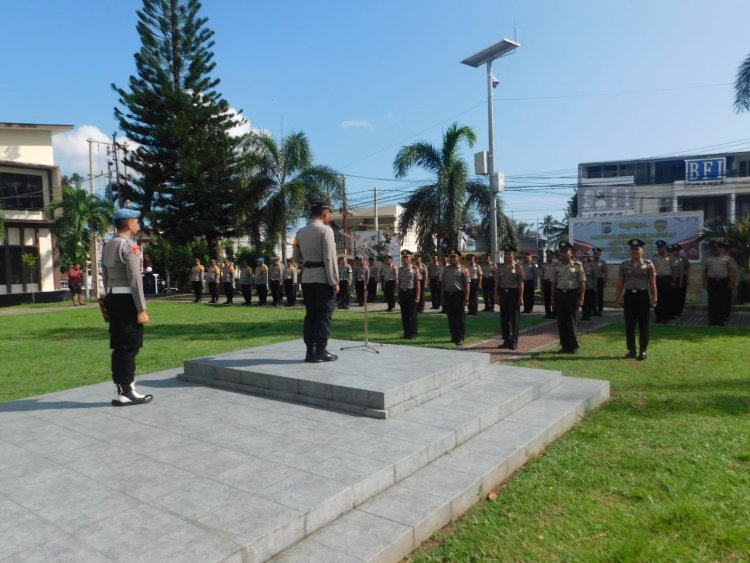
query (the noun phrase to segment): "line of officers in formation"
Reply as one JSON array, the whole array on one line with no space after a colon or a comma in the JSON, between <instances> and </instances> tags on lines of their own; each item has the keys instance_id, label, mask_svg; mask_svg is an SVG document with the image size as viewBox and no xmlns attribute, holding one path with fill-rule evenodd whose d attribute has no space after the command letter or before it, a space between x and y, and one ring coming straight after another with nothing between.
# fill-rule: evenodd
<instances>
[{"instance_id":1,"label":"line of officers in formation","mask_svg":"<svg viewBox=\"0 0 750 563\"><path fill-rule=\"evenodd\" d=\"M399 305L403 328L403 338L413 340L418 337L418 314L425 311L427 289L431 295L430 308L447 314L452 342L459 346L465 342L466 315L478 315L480 290L483 295L484 311L493 312L498 305L501 315L502 348L517 350L520 314L533 312L536 288L542 289L545 318L557 319L561 346L560 353L576 354L579 348L577 334L577 312L580 308L582 322L603 314L604 290L609 280L609 265L601 257L601 249L595 246L590 253L576 253L569 241L561 241L556 251L548 250L541 268L526 251L519 254L513 245L505 244L503 263L495 264L489 255L467 254L464 262L461 252L452 248L443 259L435 255L427 265L420 254L405 250L401 251L401 265L397 267L391 256L385 256L379 265L371 258L355 257L353 265L343 255L338 258L339 286L338 309L350 309L352 288L358 305L375 301L379 285L390 313ZM632 238L628 243L632 258L620 264L615 302L625 310L627 358L646 359L649 340L650 309L654 309L655 323L667 323L683 313L691 265L679 244L656 240L657 253L648 260L643 258L645 242ZM246 305L252 304L253 290L260 305L266 305L270 291L273 306L280 306L285 295L287 306L295 306L300 270L291 257L284 266L278 257L273 257L269 266L261 256L253 268L243 259L237 268L229 259L213 260L205 268L197 257L190 274L195 300L199 303L206 281L211 303L218 303L220 287L228 305L232 303L237 280ZM708 294L708 325L722 326L729 320L732 289L737 286L738 269L736 261L727 254L727 242L719 241L713 244L713 255L703 262L703 285ZM638 351L635 342L636 326L639 334Z\"/></svg>"}]
</instances>

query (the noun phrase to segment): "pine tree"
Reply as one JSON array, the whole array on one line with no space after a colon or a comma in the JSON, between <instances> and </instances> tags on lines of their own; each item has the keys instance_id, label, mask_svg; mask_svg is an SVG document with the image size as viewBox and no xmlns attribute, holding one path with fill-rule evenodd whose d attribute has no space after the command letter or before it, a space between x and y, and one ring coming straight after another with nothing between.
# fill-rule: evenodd
<instances>
[{"instance_id":1,"label":"pine tree","mask_svg":"<svg viewBox=\"0 0 750 563\"><path fill-rule=\"evenodd\" d=\"M129 183L119 186L123 198L135 203L147 219L147 227L158 229L170 241L179 245L204 236L212 253L216 251L217 240L231 225L230 207L236 181L238 139L228 133L239 121L232 115L228 104L216 90L219 80L210 76L215 67L212 50L214 32L206 27L207 18L198 16L202 6L198 0L143 0L143 8L138 11L137 31L141 39L141 49L135 54L136 76L130 76L127 90L113 85L123 109L115 108L115 116L126 135L140 146L127 154L125 162L135 173Z\"/></svg>"}]
</instances>

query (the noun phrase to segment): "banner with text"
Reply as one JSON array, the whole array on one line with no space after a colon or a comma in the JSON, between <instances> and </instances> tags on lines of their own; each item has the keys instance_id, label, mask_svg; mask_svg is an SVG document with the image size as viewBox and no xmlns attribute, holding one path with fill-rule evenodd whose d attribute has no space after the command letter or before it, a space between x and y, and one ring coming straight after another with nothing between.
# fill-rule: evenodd
<instances>
[{"instance_id":1,"label":"banner with text","mask_svg":"<svg viewBox=\"0 0 750 563\"><path fill-rule=\"evenodd\" d=\"M578 250L589 253L594 246L602 249L602 258L611 263L617 263L628 259L630 255L627 241L633 238L639 238L646 243L645 256L649 257L656 253L655 241L661 239L671 244L676 242L681 245L685 254L691 262L701 261L700 246L698 237L703 226L703 212L678 213L669 215L614 217L596 219L586 218L570 218L570 239Z\"/></svg>"}]
</instances>

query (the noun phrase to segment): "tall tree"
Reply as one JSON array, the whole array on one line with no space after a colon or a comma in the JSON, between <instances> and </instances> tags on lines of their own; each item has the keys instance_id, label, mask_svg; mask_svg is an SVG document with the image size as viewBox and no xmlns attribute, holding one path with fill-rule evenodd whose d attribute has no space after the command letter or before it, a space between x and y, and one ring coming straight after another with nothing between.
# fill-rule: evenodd
<instances>
[{"instance_id":1,"label":"tall tree","mask_svg":"<svg viewBox=\"0 0 750 563\"><path fill-rule=\"evenodd\" d=\"M459 232L465 223L467 188L468 184L473 183L469 178L468 166L459 154L459 146L464 141L470 148L476 143L476 135L471 128L454 123L444 133L442 146L438 148L425 142L419 142L402 147L394 161L394 173L397 178L403 178L412 167L418 166L435 175L434 183L424 186L412 193L404 206L405 210L400 219L398 227L399 235L403 238L408 230L416 229L421 252L428 252L433 245L432 240L433 235L446 239L449 247L458 247Z\"/></svg>"},{"instance_id":2,"label":"tall tree","mask_svg":"<svg viewBox=\"0 0 750 563\"><path fill-rule=\"evenodd\" d=\"M243 159L244 169L250 172L244 174L243 188L238 197L237 212L243 222L239 229L250 235L254 246L260 247L262 237L281 246L282 258L286 260L286 239L289 227L308 212L310 201L321 200L329 203L340 199L343 185L341 175L328 166L314 164L309 140L303 132L291 133L277 142L272 135L266 132L251 132L244 142Z\"/></svg>"},{"instance_id":3,"label":"tall tree","mask_svg":"<svg viewBox=\"0 0 750 563\"><path fill-rule=\"evenodd\" d=\"M541 232L547 242L548 246L553 245L563 236L565 229L563 223L556 219L551 215L547 215L543 217L540 227Z\"/></svg>"},{"instance_id":4,"label":"tall tree","mask_svg":"<svg viewBox=\"0 0 750 563\"><path fill-rule=\"evenodd\" d=\"M468 233L474 231L473 235L475 239L485 241L487 249L491 248L490 240L491 234L490 226L491 216L491 207L492 197L496 199L498 242L503 241L517 245L518 241L514 223L503 211L503 204L498 194L494 193L488 184L479 182L467 182L467 200L465 206L467 217L479 216L479 223L473 226L468 224L462 229Z\"/></svg>"},{"instance_id":5,"label":"tall tree","mask_svg":"<svg viewBox=\"0 0 750 563\"><path fill-rule=\"evenodd\" d=\"M219 80L210 76L215 67L212 50L214 32L206 27L207 18L198 16L202 4L197 0L143 0L143 8L138 11L137 31L141 40L141 49L135 54L136 76L130 76L127 89L112 86L119 96L119 105L114 111L120 127L139 147L127 154L125 162L135 173L130 182L118 186L123 198L136 202L152 227L158 228L170 242L178 244L204 236L214 253L217 241L232 224L230 210L236 183L238 139L231 136L229 131L240 122L231 112L228 104L216 90Z\"/></svg>"},{"instance_id":6,"label":"tall tree","mask_svg":"<svg viewBox=\"0 0 750 563\"><path fill-rule=\"evenodd\" d=\"M750 53L741 64L738 70L735 82L735 95L734 108L739 113L743 111L750 111Z\"/></svg>"}]
</instances>

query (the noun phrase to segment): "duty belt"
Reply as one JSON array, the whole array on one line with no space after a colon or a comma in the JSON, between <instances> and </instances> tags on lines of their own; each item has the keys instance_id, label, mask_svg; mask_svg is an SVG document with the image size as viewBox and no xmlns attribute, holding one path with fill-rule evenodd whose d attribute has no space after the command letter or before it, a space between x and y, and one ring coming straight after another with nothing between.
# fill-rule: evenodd
<instances>
[{"instance_id":1,"label":"duty belt","mask_svg":"<svg viewBox=\"0 0 750 563\"><path fill-rule=\"evenodd\" d=\"M130 287L113 287L109 288L108 293L115 294L132 294L132 291Z\"/></svg>"},{"instance_id":2,"label":"duty belt","mask_svg":"<svg viewBox=\"0 0 750 563\"><path fill-rule=\"evenodd\" d=\"M315 262L307 261L303 263L303 266L307 268L312 268L323 267L325 266L324 262Z\"/></svg>"}]
</instances>

